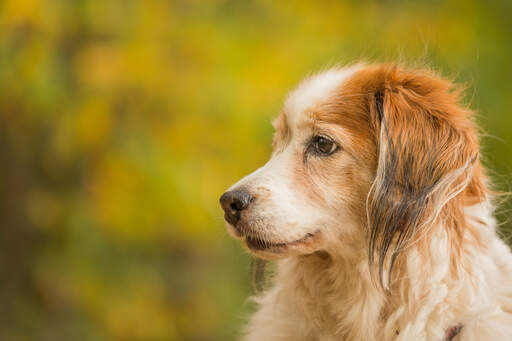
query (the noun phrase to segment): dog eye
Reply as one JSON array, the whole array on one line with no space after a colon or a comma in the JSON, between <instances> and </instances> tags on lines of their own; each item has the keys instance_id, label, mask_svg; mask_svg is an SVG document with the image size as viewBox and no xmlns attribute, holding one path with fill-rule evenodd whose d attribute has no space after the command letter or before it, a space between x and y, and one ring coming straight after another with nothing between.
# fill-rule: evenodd
<instances>
[{"instance_id":1,"label":"dog eye","mask_svg":"<svg viewBox=\"0 0 512 341\"><path fill-rule=\"evenodd\" d=\"M332 140L326 137L322 136L315 136L312 141L312 146L316 154L326 156L330 155L335 152L338 148L337 144Z\"/></svg>"}]
</instances>

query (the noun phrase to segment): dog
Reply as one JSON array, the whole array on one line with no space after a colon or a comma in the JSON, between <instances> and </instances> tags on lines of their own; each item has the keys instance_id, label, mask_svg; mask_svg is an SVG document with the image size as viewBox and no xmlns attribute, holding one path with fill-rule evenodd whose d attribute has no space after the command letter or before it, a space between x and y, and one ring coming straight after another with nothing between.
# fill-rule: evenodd
<instances>
[{"instance_id":1,"label":"dog","mask_svg":"<svg viewBox=\"0 0 512 341\"><path fill-rule=\"evenodd\" d=\"M497 236L493 200L497 193L492 191L479 157L478 135L473 112L461 103L462 89L429 69L415 69L396 64L358 64L333 68L308 78L289 94L280 113L274 121L273 152L268 163L232 186L220 199L229 233L242 241L255 257L275 261L276 269L271 286L254 298L258 308L251 317L243 337L245 341L302 340L434 340L512 340L512 256L509 247Z\"/></svg>"}]
</instances>

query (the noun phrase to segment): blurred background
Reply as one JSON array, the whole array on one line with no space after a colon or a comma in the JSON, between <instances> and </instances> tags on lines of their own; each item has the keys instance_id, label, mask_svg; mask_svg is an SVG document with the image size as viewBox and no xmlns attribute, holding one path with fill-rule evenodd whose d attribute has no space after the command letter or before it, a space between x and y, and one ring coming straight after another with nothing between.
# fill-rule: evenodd
<instances>
[{"instance_id":1,"label":"blurred background","mask_svg":"<svg viewBox=\"0 0 512 341\"><path fill-rule=\"evenodd\" d=\"M362 59L386 61L400 60L432 66L468 86L467 101L480 113L486 162L499 189L510 190L512 151L512 2L507 0L399 1L172 1L2 0L0 6L0 340L187 340L234 340L252 307L245 298L251 294L250 257L226 233L217 197L233 182L263 164L269 155L272 132L270 120L279 110L285 94L303 77L326 66ZM504 206L500 215L503 231L512 230Z\"/></svg>"}]
</instances>

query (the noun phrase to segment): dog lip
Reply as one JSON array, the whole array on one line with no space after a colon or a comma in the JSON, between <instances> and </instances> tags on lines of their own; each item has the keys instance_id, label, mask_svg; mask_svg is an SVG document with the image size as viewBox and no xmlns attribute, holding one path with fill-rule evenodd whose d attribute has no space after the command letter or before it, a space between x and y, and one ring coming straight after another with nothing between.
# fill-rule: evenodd
<instances>
[{"instance_id":1,"label":"dog lip","mask_svg":"<svg viewBox=\"0 0 512 341\"><path fill-rule=\"evenodd\" d=\"M308 233L303 237L294 241L288 242L275 242L267 240L252 236L246 236L245 241L248 247L252 250L260 251L265 250L271 250L277 252L281 250L290 246L300 245L301 244L316 236L319 232L318 230L312 233Z\"/></svg>"},{"instance_id":2,"label":"dog lip","mask_svg":"<svg viewBox=\"0 0 512 341\"><path fill-rule=\"evenodd\" d=\"M232 217L226 213L224 215L225 222L226 221L231 225L236 228L237 222L238 221L232 220ZM236 214L236 218L233 219L239 220L240 218L240 212L237 212Z\"/></svg>"}]
</instances>

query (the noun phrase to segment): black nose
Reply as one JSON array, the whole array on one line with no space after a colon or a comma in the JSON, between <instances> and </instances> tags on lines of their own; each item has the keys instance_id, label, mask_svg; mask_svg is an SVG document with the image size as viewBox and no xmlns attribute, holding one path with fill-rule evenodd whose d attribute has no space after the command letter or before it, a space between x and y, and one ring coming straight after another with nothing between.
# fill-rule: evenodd
<instances>
[{"instance_id":1,"label":"black nose","mask_svg":"<svg viewBox=\"0 0 512 341\"><path fill-rule=\"evenodd\" d=\"M247 208L254 198L251 195L247 190L243 189L239 189L235 190L229 191L222 195L220 199L220 203L225 213L224 216L227 222L235 226L240 219L240 212Z\"/></svg>"}]
</instances>

